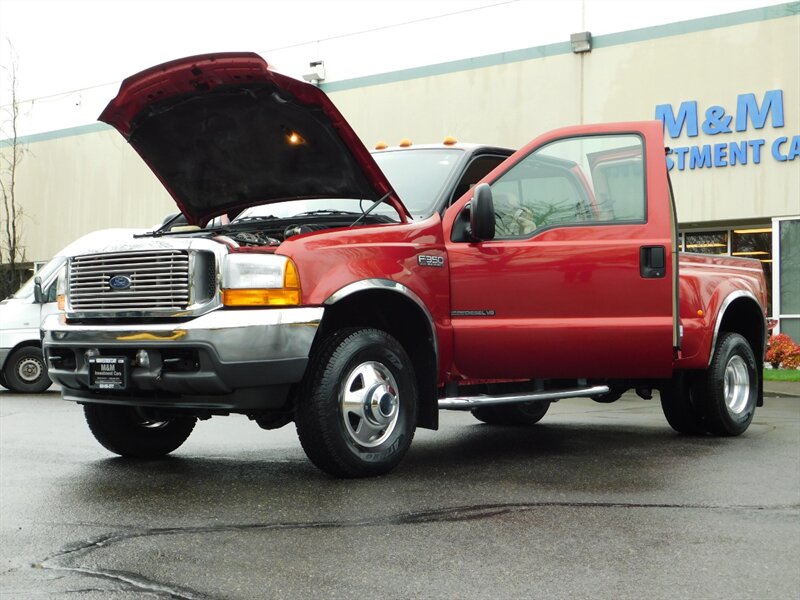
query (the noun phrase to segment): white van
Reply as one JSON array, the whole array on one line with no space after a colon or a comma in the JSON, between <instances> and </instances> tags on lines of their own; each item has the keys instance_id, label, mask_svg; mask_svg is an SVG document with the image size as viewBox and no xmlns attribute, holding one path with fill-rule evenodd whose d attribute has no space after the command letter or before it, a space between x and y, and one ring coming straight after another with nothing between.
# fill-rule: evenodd
<instances>
[{"instance_id":1,"label":"white van","mask_svg":"<svg viewBox=\"0 0 800 600\"><path fill-rule=\"evenodd\" d=\"M143 233L146 229L108 229L89 233L70 244L45 265L15 293L0 303L0 385L14 392L35 393L46 391L51 385L41 351L40 332L41 319L57 311L56 298L56 282L59 272L70 256L78 255L86 249L96 252L103 244L117 242L126 237L130 238L137 233ZM42 302L37 302L34 294L35 278L41 278Z\"/></svg>"}]
</instances>

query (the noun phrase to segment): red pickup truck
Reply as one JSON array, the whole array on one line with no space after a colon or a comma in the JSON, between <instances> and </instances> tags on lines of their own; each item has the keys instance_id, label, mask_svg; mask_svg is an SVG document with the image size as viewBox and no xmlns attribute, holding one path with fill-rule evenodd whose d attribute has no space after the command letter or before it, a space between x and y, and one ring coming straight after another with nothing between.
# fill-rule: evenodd
<instances>
[{"instance_id":1,"label":"red pickup truck","mask_svg":"<svg viewBox=\"0 0 800 600\"><path fill-rule=\"evenodd\" d=\"M44 348L52 379L62 385L64 398L83 404L87 423L100 444L122 456L152 458L172 452L186 440L198 419L243 412L267 430L294 422L309 460L334 476L351 477L385 474L403 459L417 427L437 429L439 409L469 410L486 424L529 425L541 420L552 401L582 396L609 403L631 388L647 399L657 389L669 425L685 434L739 435L746 430L763 398L761 376L766 334L764 277L758 261L678 253L675 209L665 161L661 123L638 122L570 127L542 135L518 151L456 142L368 151L326 95L316 87L276 73L255 53L231 53L192 57L163 64L130 77L100 116L127 139L173 196L183 216L131 241L71 257L59 284L64 311L43 324Z\"/></svg>"}]
</instances>

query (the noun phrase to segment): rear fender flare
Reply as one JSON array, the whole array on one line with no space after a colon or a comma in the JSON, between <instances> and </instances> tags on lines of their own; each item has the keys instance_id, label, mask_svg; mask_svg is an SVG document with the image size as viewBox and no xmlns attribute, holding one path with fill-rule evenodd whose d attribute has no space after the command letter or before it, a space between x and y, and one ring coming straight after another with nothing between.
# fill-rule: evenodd
<instances>
[{"instance_id":1,"label":"rear fender flare","mask_svg":"<svg viewBox=\"0 0 800 600\"><path fill-rule=\"evenodd\" d=\"M753 352L762 361L766 350L766 335L767 329L766 318L760 305L757 299L751 292L743 290L738 290L729 294L722 303L717 314L708 360L707 367L710 367L714 352L721 328L722 323L727 312L733 303L741 299L745 299L752 302L754 306L758 309L758 313L761 317L761 323L760 323L762 335L761 348L753 348Z\"/></svg>"}]
</instances>

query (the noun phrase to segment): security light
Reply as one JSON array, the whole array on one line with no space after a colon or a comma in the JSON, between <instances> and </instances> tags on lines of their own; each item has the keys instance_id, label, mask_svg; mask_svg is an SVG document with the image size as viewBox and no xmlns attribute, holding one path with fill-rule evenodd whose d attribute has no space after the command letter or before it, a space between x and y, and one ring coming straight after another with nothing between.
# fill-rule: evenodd
<instances>
[{"instance_id":1,"label":"security light","mask_svg":"<svg viewBox=\"0 0 800 600\"><path fill-rule=\"evenodd\" d=\"M580 53L591 52L592 48L592 36L590 32L587 31L583 32L571 34L570 38L571 48L573 53Z\"/></svg>"},{"instance_id":2,"label":"security light","mask_svg":"<svg viewBox=\"0 0 800 600\"><path fill-rule=\"evenodd\" d=\"M303 79L313 84L317 84L325 79L325 70L324 61L315 61L309 63L309 67L312 68L310 72L302 75Z\"/></svg>"}]
</instances>

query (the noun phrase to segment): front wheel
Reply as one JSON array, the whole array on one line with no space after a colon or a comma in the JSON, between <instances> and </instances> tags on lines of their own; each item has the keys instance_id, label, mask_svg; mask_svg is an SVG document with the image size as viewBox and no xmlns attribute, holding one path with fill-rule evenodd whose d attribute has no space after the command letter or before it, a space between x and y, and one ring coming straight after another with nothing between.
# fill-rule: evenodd
<instances>
[{"instance_id":1,"label":"front wheel","mask_svg":"<svg viewBox=\"0 0 800 600\"><path fill-rule=\"evenodd\" d=\"M550 406L550 401L535 401L537 402L516 403L512 404L487 406L474 409L472 413L475 418L485 423L492 425L529 426L537 423L544 417Z\"/></svg>"},{"instance_id":2,"label":"front wheel","mask_svg":"<svg viewBox=\"0 0 800 600\"><path fill-rule=\"evenodd\" d=\"M752 349L744 337L735 333L722 333L719 338L710 366L697 380L693 391L697 396L699 405L703 406L706 426L711 433L722 436L737 436L747 430L753 418L757 402L761 376Z\"/></svg>"},{"instance_id":3,"label":"front wheel","mask_svg":"<svg viewBox=\"0 0 800 600\"><path fill-rule=\"evenodd\" d=\"M40 393L48 389L52 384L48 375L41 348L37 346L24 346L11 353L6 362L3 375L3 385L12 391L22 393Z\"/></svg>"},{"instance_id":4,"label":"front wheel","mask_svg":"<svg viewBox=\"0 0 800 600\"><path fill-rule=\"evenodd\" d=\"M361 477L385 474L399 464L409 447L415 431L417 412L417 388L412 364L405 350L395 338L382 330L354 328L337 332L324 341L313 354L298 396L295 419L299 440L309 459L319 468L337 477Z\"/></svg>"},{"instance_id":5,"label":"front wheel","mask_svg":"<svg viewBox=\"0 0 800 600\"><path fill-rule=\"evenodd\" d=\"M195 417L178 417L166 418L153 414L148 414L148 410L135 407L94 404L86 404L84 408L85 417L88 425L95 438L109 451L125 457L150 459L163 456L173 451L182 445L192 432L196 421Z\"/></svg>"}]
</instances>

